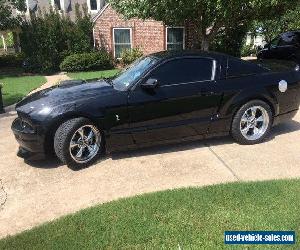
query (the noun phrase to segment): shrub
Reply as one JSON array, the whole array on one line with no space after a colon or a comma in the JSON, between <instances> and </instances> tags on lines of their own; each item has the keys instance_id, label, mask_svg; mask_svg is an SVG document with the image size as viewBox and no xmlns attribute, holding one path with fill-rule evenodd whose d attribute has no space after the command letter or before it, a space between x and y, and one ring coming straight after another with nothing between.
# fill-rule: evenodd
<instances>
[{"instance_id":1,"label":"shrub","mask_svg":"<svg viewBox=\"0 0 300 250\"><path fill-rule=\"evenodd\" d=\"M254 45L254 48L253 45L247 45L245 43L241 50L241 56L243 57L252 56L250 55L255 55L257 51L257 49Z\"/></svg>"},{"instance_id":2,"label":"shrub","mask_svg":"<svg viewBox=\"0 0 300 250\"><path fill-rule=\"evenodd\" d=\"M78 54L74 54L69 56L64 59L59 68L63 71L73 72L76 71L100 70L112 69L113 67L113 60L109 53L105 51L102 51L98 52L86 53Z\"/></svg>"},{"instance_id":3,"label":"shrub","mask_svg":"<svg viewBox=\"0 0 300 250\"><path fill-rule=\"evenodd\" d=\"M11 32L9 32L5 38L6 46L9 48L14 46L14 42L13 33ZM2 38L1 40L0 38L0 48L3 48L4 47L3 42Z\"/></svg>"},{"instance_id":4,"label":"shrub","mask_svg":"<svg viewBox=\"0 0 300 250\"><path fill-rule=\"evenodd\" d=\"M72 54L77 53L91 52L93 48L92 32L93 24L90 16L85 6L81 12L78 3L76 6L76 17L74 23L68 16L62 15L56 10L50 9L45 12L41 12L36 15L31 16L30 20L24 21L21 26L22 32L20 35L21 43L21 47L26 56L28 64L27 70L35 72L43 72L47 73L59 70L59 66L65 57Z\"/></svg>"},{"instance_id":5,"label":"shrub","mask_svg":"<svg viewBox=\"0 0 300 250\"><path fill-rule=\"evenodd\" d=\"M134 49L129 49L122 51L121 56L122 60L121 61L124 65L128 65L132 63L136 60L143 56L143 52L138 48L132 48Z\"/></svg>"},{"instance_id":6,"label":"shrub","mask_svg":"<svg viewBox=\"0 0 300 250\"><path fill-rule=\"evenodd\" d=\"M21 67L24 59L24 54L20 53L16 54L6 55L1 55L0 58L0 67Z\"/></svg>"}]
</instances>

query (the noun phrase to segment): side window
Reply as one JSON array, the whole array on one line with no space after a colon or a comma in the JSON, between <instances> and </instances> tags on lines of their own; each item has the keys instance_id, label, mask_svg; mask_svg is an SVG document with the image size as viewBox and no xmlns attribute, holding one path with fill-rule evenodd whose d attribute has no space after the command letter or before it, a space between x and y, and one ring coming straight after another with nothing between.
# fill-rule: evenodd
<instances>
[{"instance_id":1,"label":"side window","mask_svg":"<svg viewBox=\"0 0 300 250\"><path fill-rule=\"evenodd\" d=\"M153 78L158 80L161 86L166 85L194 82L201 81L212 80L213 72L213 60L206 58L184 58L182 59L176 59L168 62L162 65L157 68L151 73L149 78Z\"/></svg>"},{"instance_id":2,"label":"side window","mask_svg":"<svg viewBox=\"0 0 300 250\"><path fill-rule=\"evenodd\" d=\"M278 38L273 39L270 44L272 47L277 47L279 43L280 37L276 37Z\"/></svg>"},{"instance_id":3,"label":"side window","mask_svg":"<svg viewBox=\"0 0 300 250\"><path fill-rule=\"evenodd\" d=\"M257 74L266 72L267 70L264 68L260 66L253 63L247 62L245 61L232 58L228 59L227 78L231 78L244 76Z\"/></svg>"},{"instance_id":4,"label":"side window","mask_svg":"<svg viewBox=\"0 0 300 250\"><path fill-rule=\"evenodd\" d=\"M296 34L292 32L290 32L282 34L278 45L281 46L292 45L296 44Z\"/></svg>"}]
</instances>

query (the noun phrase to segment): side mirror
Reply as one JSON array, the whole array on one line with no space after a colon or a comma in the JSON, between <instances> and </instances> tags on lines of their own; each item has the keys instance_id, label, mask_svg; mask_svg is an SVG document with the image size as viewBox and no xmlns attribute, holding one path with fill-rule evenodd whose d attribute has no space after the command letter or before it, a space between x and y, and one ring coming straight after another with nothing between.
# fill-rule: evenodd
<instances>
[{"instance_id":1,"label":"side mirror","mask_svg":"<svg viewBox=\"0 0 300 250\"><path fill-rule=\"evenodd\" d=\"M270 44L266 44L265 46L264 44L264 49L269 49L270 48Z\"/></svg>"},{"instance_id":2,"label":"side mirror","mask_svg":"<svg viewBox=\"0 0 300 250\"><path fill-rule=\"evenodd\" d=\"M141 87L145 89L153 89L157 87L158 85L158 81L157 79L153 79L151 78L149 79L145 82L141 83Z\"/></svg>"}]
</instances>

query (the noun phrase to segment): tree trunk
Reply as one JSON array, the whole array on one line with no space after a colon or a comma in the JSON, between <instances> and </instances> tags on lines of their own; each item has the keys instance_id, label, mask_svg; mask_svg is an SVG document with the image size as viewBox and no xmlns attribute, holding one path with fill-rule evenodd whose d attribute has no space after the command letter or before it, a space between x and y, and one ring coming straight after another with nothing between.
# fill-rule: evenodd
<instances>
[{"instance_id":1,"label":"tree trunk","mask_svg":"<svg viewBox=\"0 0 300 250\"><path fill-rule=\"evenodd\" d=\"M209 51L210 42L208 38L205 36L202 37L201 46L201 50L205 51Z\"/></svg>"}]
</instances>

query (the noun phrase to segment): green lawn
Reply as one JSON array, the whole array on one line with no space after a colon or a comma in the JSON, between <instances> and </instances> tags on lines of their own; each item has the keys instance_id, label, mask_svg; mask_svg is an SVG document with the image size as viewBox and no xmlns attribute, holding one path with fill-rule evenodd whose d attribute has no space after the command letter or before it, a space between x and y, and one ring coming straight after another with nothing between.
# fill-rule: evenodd
<instances>
[{"instance_id":1,"label":"green lawn","mask_svg":"<svg viewBox=\"0 0 300 250\"><path fill-rule=\"evenodd\" d=\"M39 87L46 82L46 78L43 76L25 76L20 72L10 72L8 73L0 74L0 81L3 85L2 93L3 97L4 106L7 106L15 103L19 101L29 93L33 90Z\"/></svg>"},{"instance_id":2,"label":"green lawn","mask_svg":"<svg viewBox=\"0 0 300 250\"><path fill-rule=\"evenodd\" d=\"M203 188L185 189L155 193L117 201L88 209L41 226L13 237L9 237L0 241L0 249L180 249L206 249L230 249L224 243L224 230L295 230L298 236L300 232L300 180L293 181L278 181L254 183L240 183L212 186ZM298 241L297 246L243 246L238 246L230 248L231 249L299 249L300 245Z\"/></svg>"},{"instance_id":3,"label":"green lawn","mask_svg":"<svg viewBox=\"0 0 300 250\"><path fill-rule=\"evenodd\" d=\"M84 80L91 79L97 79L113 77L115 75L121 70L118 69L114 69L112 70L98 71L82 72L68 73L68 76L72 79L80 79Z\"/></svg>"}]
</instances>

